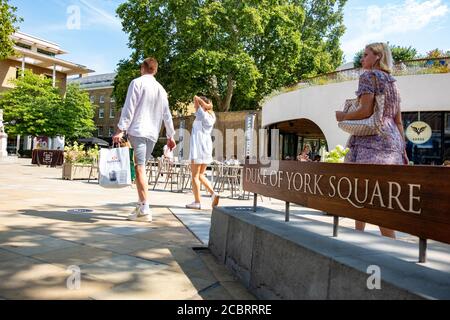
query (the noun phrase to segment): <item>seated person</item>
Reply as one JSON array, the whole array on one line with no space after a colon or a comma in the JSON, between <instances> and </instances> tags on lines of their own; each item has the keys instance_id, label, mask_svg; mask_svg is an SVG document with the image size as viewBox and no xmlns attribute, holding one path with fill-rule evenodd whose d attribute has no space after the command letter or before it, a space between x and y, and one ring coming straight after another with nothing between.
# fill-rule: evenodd
<instances>
[{"instance_id":1,"label":"seated person","mask_svg":"<svg viewBox=\"0 0 450 320\"><path fill-rule=\"evenodd\" d=\"M310 159L311 147L307 144L306 144L301 154L298 155L297 160L303 162L308 162L313 161Z\"/></svg>"}]
</instances>

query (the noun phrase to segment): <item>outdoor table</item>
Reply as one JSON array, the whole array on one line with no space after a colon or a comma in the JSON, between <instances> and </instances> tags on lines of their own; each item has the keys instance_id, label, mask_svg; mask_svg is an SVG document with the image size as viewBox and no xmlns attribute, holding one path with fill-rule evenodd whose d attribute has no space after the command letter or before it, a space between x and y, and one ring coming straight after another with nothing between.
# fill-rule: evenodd
<instances>
[{"instance_id":1,"label":"outdoor table","mask_svg":"<svg viewBox=\"0 0 450 320\"><path fill-rule=\"evenodd\" d=\"M32 152L32 164L40 166L42 165L46 165L51 167L62 166L64 162L64 151L60 150L50 150L34 149Z\"/></svg>"}]
</instances>

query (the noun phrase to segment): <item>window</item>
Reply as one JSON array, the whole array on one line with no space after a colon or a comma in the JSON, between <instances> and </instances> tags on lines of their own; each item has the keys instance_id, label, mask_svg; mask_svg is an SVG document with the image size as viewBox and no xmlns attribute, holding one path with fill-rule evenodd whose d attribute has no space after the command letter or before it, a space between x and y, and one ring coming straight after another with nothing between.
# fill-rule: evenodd
<instances>
[{"instance_id":1,"label":"window","mask_svg":"<svg viewBox=\"0 0 450 320\"><path fill-rule=\"evenodd\" d=\"M102 126L98 126L97 129L97 136L99 137L103 136L103 128Z\"/></svg>"},{"instance_id":2,"label":"window","mask_svg":"<svg viewBox=\"0 0 450 320\"><path fill-rule=\"evenodd\" d=\"M111 103L115 103L115 98L112 96L111 95L110 102Z\"/></svg>"},{"instance_id":3,"label":"window","mask_svg":"<svg viewBox=\"0 0 450 320\"><path fill-rule=\"evenodd\" d=\"M111 137L114 135L114 127L109 127L109 129L108 136Z\"/></svg>"},{"instance_id":4,"label":"window","mask_svg":"<svg viewBox=\"0 0 450 320\"><path fill-rule=\"evenodd\" d=\"M90 101L93 105L95 102L96 98L93 94L91 97L90 95Z\"/></svg>"},{"instance_id":5,"label":"window","mask_svg":"<svg viewBox=\"0 0 450 320\"><path fill-rule=\"evenodd\" d=\"M14 44L17 46L25 49L31 50L33 48L29 45L27 45L19 42Z\"/></svg>"},{"instance_id":6,"label":"window","mask_svg":"<svg viewBox=\"0 0 450 320\"><path fill-rule=\"evenodd\" d=\"M37 52L48 56L55 57L55 53L50 52L39 48L38 47Z\"/></svg>"},{"instance_id":7,"label":"window","mask_svg":"<svg viewBox=\"0 0 450 320\"><path fill-rule=\"evenodd\" d=\"M114 117L115 119L115 109L112 105L110 108L110 113L109 117L113 119Z\"/></svg>"},{"instance_id":8,"label":"window","mask_svg":"<svg viewBox=\"0 0 450 320\"><path fill-rule=\"evenodd\" d=\"M407 139L406 144L406 148L409 159L416 164L427 165L441 165L444 159L446 151L445 130L445 112L420 112L420 114L416 112L404 112L402 116L405 130L412 123L416 121L422 121L428 124L432 130L432 136L426 143L420 144L413 143Z\"/></svg>"},{"instance_id":9,"label":"window","mask_svg":"<svg viewBox=\"0 0 450 320\"><path fill-rule=\"evenodd\" d=\"M104 108L99 108L99 119L103 119L104 117Z\"/></svg>"},{"instance_id":10,"label":"window","mask_svg":"<svg viewBox=\"0 0 450 320\"><path fill-rule=\"evenodd\" d=\"M102 94L102 96L100 96L100 101L98 102L103 103L105 102L105 98Z\"/></svg>"}]
</instances>

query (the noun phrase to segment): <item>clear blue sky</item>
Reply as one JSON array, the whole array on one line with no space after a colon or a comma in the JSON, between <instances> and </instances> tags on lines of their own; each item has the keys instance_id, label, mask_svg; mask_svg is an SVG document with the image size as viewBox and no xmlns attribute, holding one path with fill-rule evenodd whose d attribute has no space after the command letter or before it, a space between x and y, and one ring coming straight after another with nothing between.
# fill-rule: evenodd
<instances>
[{"instance_id":1,"label":"clear blue sky","mask_svg":"<svg viewBox=\"0 0 450 320\"><path fill-rule=\"evenodd\" d=\"M127 47L127 36L121 29L120 21L115 15L115 9L124 0L11 0L12 4L18 7L18 15L24 18L20 31L57 43L69 53L61 58L85 65L99 73L106 73L114 71L119 60L128 57L132 51ZM395 0L391 1L383 0L348 0L345 11L345 23L348 29L342 40L342 46L347 61L352 60L354 54L367 43L374 41L388 41L392 44L415 47L421 53L437 48L450 50L450 0ZM77 20L74 14L78 9L80 13L80 26L76 24Z\"/></svg>"}]
</instances>

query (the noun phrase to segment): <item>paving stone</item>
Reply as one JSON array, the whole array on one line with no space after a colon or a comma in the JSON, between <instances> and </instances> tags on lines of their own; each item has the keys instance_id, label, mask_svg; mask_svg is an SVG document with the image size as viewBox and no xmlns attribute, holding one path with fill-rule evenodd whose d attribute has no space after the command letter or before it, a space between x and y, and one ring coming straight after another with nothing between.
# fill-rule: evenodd
<instances>
[{"instance_id":1,"label":"paving stone","mask_svg":"<svg viewBox=\"0 0 450 320\"><path fill-rule=\"evenodd\" d=\"M162 270L168 269L168 265L150 261L125 255L121 255L89 264L81 265L80 268L82 273L108 282L117 283L122 283L130 281L135 282L148 277L152 277L153 274L161 271Z\"/></svg>"},{"instance_id":2,"label":"paving stone","mask_svg":"<svg viewBox=\"0 0 450 320\"><path fill-rule=\"evenodd\" d=\"M25 234L23 235L18 235L12 238L12 239L0 241L0 248L22 255L29 256L47 252L52 251L56 249L67 248L72 247L77 245L73 242L35 234Z\"/></svg>"},{"instance_id":3,"label":"paving stone","mask_svg":"<svg viewBox=\"0 0 450 320\"><path fill-rule=\"evenodd\" d=\"M107 250L117 253L122 254L127 254L135 251L141 249L145 249L154 247L160 244L157 242L142 239L138 239L129 237L117 236L117 237L103 241L98 241L92 242L88 244L89 246Z\"/></svg>"},{"instance_id":4,"label":"paving stone","mask_svg":"<svg viewBox=\"0 0 450 320\"><path fill-rule=\"evenodd\" d=\"M21 257L21 255L5 250L0 248L0 262L6 261L14 259Z\"/></svg>"},{"instance_id":5,"label":"paving stone","mask_svg":"<svg viewBox=\"0 0 450 320\"><path fill-rule=\"evenodd\" d=\"M54 264L61 265L67 267L73 265L79 265L91 263L104 259L111 258L114 254L113 252L87 246L77 245L76 246L52 251L32 256L34 258Z\"/></svg>"}]
</instances>

